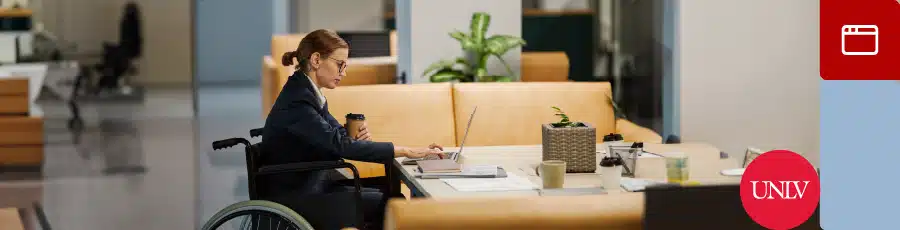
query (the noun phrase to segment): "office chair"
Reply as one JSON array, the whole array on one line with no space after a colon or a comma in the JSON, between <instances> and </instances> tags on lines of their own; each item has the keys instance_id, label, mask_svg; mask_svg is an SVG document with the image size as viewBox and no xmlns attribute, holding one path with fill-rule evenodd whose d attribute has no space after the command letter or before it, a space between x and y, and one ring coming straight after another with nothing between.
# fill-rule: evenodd
<instances>
[{"instance_id":1,"label":"office chair","mask_svg":"<svg viewBox=\"0 0 900 230\"><path fill-rule=\"evenodd\" d=\"M361 191L361 184L358 171L355 166L342 160L293 163L274 165L261 165L259 160L263 142L252 144L245 138L231 138L212 142L213 150L228 148L241 144L245 146L246 165L248 176L248 190L249 200L233 204L219 211L203 226L203 230L219 229L231 221L239 221L233 225L242 229L314 229L339 229L346 226L346 218L352 218L355 225L359 228L364 226ZM257 180L262 177L277 174L342 169L346 168L352 171L355 190L350 193L343 193L287 197L267 197L261 192ZM328 210L328 207L337 205L353 205L357 208L355 213L340 212ZM254 129L250 131L251 137L261 136L262 129Z\"/></svg>"},{"instance_id":2,"label":"office chair","mask_svg":"<svg viewBox=\"0 0 900 230\"><path fill-rule=\"evenodd\" d=\"M142 50L143 42L140 17L140 12L137 4L133 2L129 2L125 7L122 19L120 23L120 37L117 45L106 41L103 45L103 62L95 66L96 71L100 74L100 78L95 89L94 93L104 90L110 90L119 88L119 82L123 80L123 76L136 74L137 70L134 61L142 55Z\"/></svg>"}]
</instances>

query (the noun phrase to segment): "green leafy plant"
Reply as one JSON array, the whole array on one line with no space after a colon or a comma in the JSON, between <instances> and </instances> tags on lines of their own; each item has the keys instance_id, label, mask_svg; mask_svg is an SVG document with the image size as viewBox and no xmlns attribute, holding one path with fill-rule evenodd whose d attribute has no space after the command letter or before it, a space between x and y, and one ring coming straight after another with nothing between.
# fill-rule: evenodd
<instances>
[{"instance_id":1,"label":"green leafy plant","mask_svg":"<svg viewBox=\"0 0 900 230\"><path fill-rule=\"evenodd\" d=\"M517 47L527 44L522 38L508 35L494 35L486 38L486 34L490 23L490 15L483 12L477 12L473 14L470 24L470 33L466 33L459 31L450 32L449 36L459 41L463 50L468 54L471 59L464 57L459 57L454 59L442 60L432 64L424 71L423 75L429 77L430 82L446 82L450 81L471 82L505 82L512 81L512 70L502 57L506 52ZM487 70L487 60L492 56L496 57L506 67L507 75L488 75Z\"/></svg>"},{"instance_id":2,"label":"green leafy plant","mask_svg":"<svg viewBox=\"0 0 900 230\"><path fill-rule=\"evenodd\" d=\"M571 122L568 116L559 108L555 106L552 106L556 113L555 115L559 116L561 118L560 122L552 123L553 126L558 128L563 127L582 127L586 126L583 123L579 122Z\"/></svg>"}]
</instances>

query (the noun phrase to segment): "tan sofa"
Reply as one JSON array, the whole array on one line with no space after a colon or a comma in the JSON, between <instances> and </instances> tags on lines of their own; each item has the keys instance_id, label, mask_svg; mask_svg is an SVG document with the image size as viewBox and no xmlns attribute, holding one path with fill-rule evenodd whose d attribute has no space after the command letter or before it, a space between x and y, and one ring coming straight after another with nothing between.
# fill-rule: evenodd
<instances>
[{"instance_id":1,"label":"tan sofa","mask_svg":"<svg viewBox=\"0 0 900 230\"><path fill-rule=\"evenodd\" d=\"M566 53L561 51L557 51L553 52L521 52L521 81L526 82L556 82L569 81L568 76L570 66L568 57Z\"/></svg>"},{"instance_id":2,"label":"tan sofa","mask_svg":"<svg viewBox=\"0 0 900 230\"><path fill-rule=\"evenodd\" d=\"M385 229L405 230L460 229L609 229L642 229L644 199L642 193L623 193L606 195L531 197L430 199L416 199L410 200L396 199L389 202L385 219Z\"/></svg>"},{"instance_id":3,"label":"tan sofa","mask_svg":"<svg viewBox=\"0 0 900 230\"><path fill-rule=\"evenodd\" d=\"M529 145L541 144L541 124L559 121L550 106L559 106L574 120L589 123L597 129L597 142L601 142L604 134L621 133L627 141L640 141L659 144L663 139L652 130L638 126L624 119L615 119L612 107L609 103L610 85L604 82L561 82L531 83L515 82L511 83L445 83L398 85L373 85L347 86L323 91L329 103L330 113L341 121L347 113L365 113L374 141L388 141L407 146L424 146L433 143L449 146L458 146L462 140L467 122L474 107L479 106L466 143L469 146ZM373 164L357 163L366 176L382 175L383 167Z\"/></svg>"}]
</instances>

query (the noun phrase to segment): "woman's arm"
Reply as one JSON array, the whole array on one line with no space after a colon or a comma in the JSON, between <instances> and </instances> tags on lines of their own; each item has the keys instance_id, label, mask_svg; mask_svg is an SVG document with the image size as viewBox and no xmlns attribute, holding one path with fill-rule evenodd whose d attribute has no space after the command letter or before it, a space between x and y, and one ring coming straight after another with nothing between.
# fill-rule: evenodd
<instances>
[{"instance_id":1,"label":"woman's arm","mask_svg":"<svg viewBox=\"0 0 900 230\"><path fill-rule=\"evenodd\" d=\"M399 153L405 153L404 148L395 148L393 144L388 142L354 141L342 131L341 126L333 126L319 114L311 102L307 101L298 101L295 105L288 109L288 113L292 115L292 123L288 127L288 131L299 138L311 144L320 151L332 155L347 159L370 162L383 162L392 159Z\"/></svg>"}]
</instances>

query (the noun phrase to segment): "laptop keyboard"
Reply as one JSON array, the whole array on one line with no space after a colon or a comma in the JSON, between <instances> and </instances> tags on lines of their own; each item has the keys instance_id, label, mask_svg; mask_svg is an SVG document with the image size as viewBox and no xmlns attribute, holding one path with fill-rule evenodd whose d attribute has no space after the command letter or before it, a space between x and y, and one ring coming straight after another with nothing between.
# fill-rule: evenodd
<instances>
[{"instance_id":1,"label":"laptop keyboard","mask_svg":"<svg viewBox=\"0 0 900 230\"><path fill-rule=\"evenodd\" d=\"M423 158L417 159L413 159L416 160L435 160L442 159L437 155L430 155ZM454 159L458 152L447 152L445 153L446 157L446 158L443 159Z\"/></svg>"}]
</instances>

